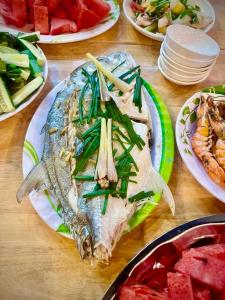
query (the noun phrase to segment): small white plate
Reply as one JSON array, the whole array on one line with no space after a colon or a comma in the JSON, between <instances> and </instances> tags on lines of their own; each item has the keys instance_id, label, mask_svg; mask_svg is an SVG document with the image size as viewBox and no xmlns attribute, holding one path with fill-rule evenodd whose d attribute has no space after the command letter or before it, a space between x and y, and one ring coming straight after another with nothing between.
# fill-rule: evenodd
<instances>
[{"instance_id":1,"label":"small white plate","mask_svg":"<svg viewBox=\"0 0 225 300\"><path fill-rule=\"evenodd\" d=\"M117 0L108 0L107 2L111 7L111 11L109 16L100 23L95 26L91 28L82 30L76 33L72 33L55 35L45 35L41 34L39 43L44 43L48 44L53 43L63 43L76 42L92 38L101 34L107 31L115 25L119 18L120 12L120 8ZM13 26L5 25L3 20L0 16L0 32L5 32L6 31L15 35L19 32L29 32L28 28L21 29Z\"/></svg>"},{"instance_id":2,"label":"small white plate","mask_svg":"<svg viewBox=\"0 0 225 300\"><path fill-rule=\"evenodd\" d=\"M124 0L123 3L123 10L125 15L128 20L132 25L135 29L144 35L152 39L160 41L163 41L165 36L163 34L159 33L155 33L149 32L135 23L134 18L134 14L130 6L132 0ZM210 17L212 19L212 23L211 23L202 31L207 32L213 27L213 26L215 22L215 13L213 8L211 4L206 0L195 0L195 3L200 7L203 14Z\"/></svg>"},{"instance_id":3,"label":"small white plate","mask_svg":"<svg viewBox=\"0 0 225 300\"><path fill-rule=\"evenodd\" d=\"M44 80L43 84L37 89L35 93L34 93L29 97L17 108L13 111L8 113L4 113L0 115L0 122L5 120L13 116L21 111L34 101L40 93L44 87L45 84L48 76L48 63L46 57L40 47L39 49L44 57L45 59L45 64L44 64L42 76L43 76Z\"/></svg>"},{"instance_id":4,"label":"small white plate","mask_svg":"<svg viewBox=\"0 0 225 300\"><path fill-rule=\"evenodd\" d=\"M162 66L160 60L160 56L158 59L158 67L163 76L168 80L179 85L187 86L189 85L193 85L199 83L203 81L208 77L208 73L207 75L207 76L206 76L200 80L196 81L188 82L177 80L173 78L165 72L165 71Z\"/></svg>"},{"instance_id":5,"label":"small white plate","mask_svg":"<svg viewBox=\"0 0 225 300\"><path fill-rule=\"evenodd\" d=\"M200 97L200 95L207 95L218 96L218 94L203 93L199 92L191 97L185 102L180 111L177 118L176 125L176 140L179 152L186 166L190 172L195 178L207 191L220 200L225 203L225 188L224 188L212 181L205 170L201 162L195 154L192 149L191 143L191 139L196 129L196 110L198 106L196 99Z\"/></svg>"}]
</instances>

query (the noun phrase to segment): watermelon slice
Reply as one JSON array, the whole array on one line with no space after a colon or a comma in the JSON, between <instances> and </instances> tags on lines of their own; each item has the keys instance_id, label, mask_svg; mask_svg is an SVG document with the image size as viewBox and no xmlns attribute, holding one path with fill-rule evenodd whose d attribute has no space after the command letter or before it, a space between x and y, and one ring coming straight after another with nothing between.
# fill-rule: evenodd
<instances>
[{"instance_id":1,"label":"watermelon slice","mask_svg":"<svg viewBox=\"0 0 225 300\"><path fill-rule=\"evenodd\" d=\"M60 0L46 0L46 4L48 8L49 13L53 13L56 9L60 3L62 1Z\"/></svg>"},{"instance_id":2,"label":"watermelon slice","mask_svg":"<svg viewBox=\"0 0 225 300\"><path fill-rule=\"evenodd\" d=\"M18 28L22 28L25 24L24 19L16 17L13 15L12 11L8 10L6 10L2 9L0 12L6 24L12 25L18 27Z\"/></svg>"},{"instance_id":3,"label":"watermelon slice","mask_svg":"<svg viewBox=\"0 0 225 300\"><path fill-rule=\"evenodd\" d=\"M181 273L190 275L194 279L203 284L205 284L210 287L215 291L221 291L225 284L225 260L219 259L213 256L204 254L197 250L198 249L193 249L184 252L182 257L176 264L174 268L177 271Z\"/></svg>"},{"instance_id":4,"label":"watermelon slice","mask_svg":"<svg viewBox=\"0 0 225 300\"><path fill-rule=\"evenodd\" d=\"M27 6L28 14L28 19L29 23L34 24L34 11L33 7L35 0L27 0L27 4L28 8Z\"/></svg>"},{"instance_id":5,"label":"watermelon slice","mask_svg":"<svg viewBox=\"0 0 225 300\"><path fill-rule=\"evenodd\" d=\"M52 18L51 21L51 27L50 34L54 35L59 34L71 32L77 32L77 28L76 23L68 19Z\"/></svg>"},{"instance_id":6,"label":"watermelon slice","mask_svg":"<svg viewBox=\"0 0 225 300\"><path fill-rule=\"evenodd\" d=\"M136 284L138 285L124 285L121 289L119 295L119 300L165 300L165 293L160 293L151 289L147 286L146 285L142 285Z\"/></svg>"},{"instance_id":7,"label":"watermelon slice","mask_svg":"<svg viewBox=\"0 0 225 300\"><path fill-rule=\"evenodd\" d=\"M88 8L94 12L102 19L109 15L110 9L111 9L109 4L102 0L84 0L84 1Z\"/></svg>"},{"instance_id":8,"label":"watermelon slice","mask_svg":"<svg viewBox=\"0 0 225 300\"><path fill-rule=\"evenodd\" d=\"M47 6L44 6L44 0L35 0L34 5L34 15L35 31L40 31L40 33L45 34L49 34L49 25L48 10Z\"/></svg>"},{"instance_id":9,"label":"watermelon slice","mask_svg":"<svg viewBox=\"0 0 225 300\"><path fill-rule=\"evenodd\" d=\"M66 11L60 4L54 11L52 15L53 17L62 19L66 19L68 16Z\"/></svg>"},{"instance_id":10,"label":"watermelon slice","mask_svg":"<svg viewBox=\"0 0 225 300\"><path fill-rule=\"evenodd\" d=\"M71 20L75 21L79 30L82 29L89 28L95 25L99 22L100 19L98 15L87 7L83 0L76 0L74 4L72 0L65 0L64 3L66 9L69 16Z\"/></svg>"},{"instance_id":11,"label":"watermelon slice","mask_svg":"<svg viewBox=\"0 0 225 300\"><path fill-rule=\"evenodd\" d=\"M208 255L213 256L220 259L225 259L225 244L213 244L215 245L201 246L203 247L194 248L194 250L199 252L205 255ZM189 250L192 251L193 251L193 249Z\"/></svg>"},{"instance_id":12,"label":"watermelon slice","mask_svg":"<svg viewBox=\"0 0 225 300\"><path fill-rule=\"evenodd\" d=\"M192 284L194 299L195 300L210 300L211 296L210 294L210 290L204 287L202 287L198 285Z\"/></svg>"},{"instance_id":13,"label":"watermelon slice","mask_svg":"<svg viewBox=\"0 0 225 300\"><path fill-rule=\"evenodd\" d=\"M23 19L25 25L28 19L27 12L26 0L11 0L12 11L14 16L17 18L19 18Z\"/></svg>"},{"instance_id":14,"label":"watermelon slice","mask_svg":"<svg viewBox=\"0 0 225 300\"><path fill-rule=\"evenodd\" d=\"M4 0L0 0L0 14L2 9L8 11L12 10L11 9L11 2L6 1Z\"/></svg>"},{"instance_id":15,"label":"watermelon slice","mask_svg":"<svg viewBox=\"0 0 225 300\"><path fill-rule=\"evenodd\" d=\"M167 274L168 294L170 300L194 300L193 293L190 276L185 274L172 273L168 272Z\"/></svg>"}]
</instances>

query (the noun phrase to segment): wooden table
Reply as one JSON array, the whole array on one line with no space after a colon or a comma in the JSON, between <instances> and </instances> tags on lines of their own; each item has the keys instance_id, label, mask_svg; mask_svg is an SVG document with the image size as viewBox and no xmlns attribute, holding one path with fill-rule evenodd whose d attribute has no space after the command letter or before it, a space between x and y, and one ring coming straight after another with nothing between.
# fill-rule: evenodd
<instances>
[{"instance_id":1,"label":"wooden table","mask_svg":"<svg viewBox=\"0 0 225 300\"><path fill-rule=\"evenodd\" d=\"M88 41L61 45L43 45L42 47L49 60L49 76L48 81L40 97L24 111L0 124L0 300L27 300L62 299L95 300L100 299L111 283L127 263L143 246L170 229L180 224L193 219L212 214L225 212L225 204L211 196L189 173L176 150L174 169L169 183L175 198L177 208L175 217L172 217L167 206L162 202L143 224L129 234L125 235L117 245L110 266L100 266L93 268L81 261L73 241L67 239L54 232L41 220L28 201L18 206L15 197L16 191L22 179L21 163L22 149L25 134L29 123L35 111L45 96L60 80L68 75L73 68L79 64L87 52L97 55L117 50L125 50L131 53L138 63L142 65L144 77L152 83L162 96L166 103L175 125L176 117L181 106L188 97L205 86L225 83L225 5L224 0L211 0L216 12L216 23L210 34L219 44L221 48L221 54L210 76L204 83L189 87L182 87L171 83L164 78L157 69L156 64L159 53L160 43L147 38L136 32L126 20L122 13L119 22L108 32Z\"/></svg>"}]
</instances>

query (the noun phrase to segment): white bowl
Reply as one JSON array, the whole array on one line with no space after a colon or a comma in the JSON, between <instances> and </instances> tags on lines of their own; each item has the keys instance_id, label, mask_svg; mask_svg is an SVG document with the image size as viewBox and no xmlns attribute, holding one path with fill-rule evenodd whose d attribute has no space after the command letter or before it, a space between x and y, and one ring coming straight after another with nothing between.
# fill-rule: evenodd
<instances>
[{"instance_id":1,"label":"white bowl","mask_svg":"<svg viewBox=\"0 0 225 300\"><path fill-rule=\"evenodd\" d=\"M47 79L48 73L48 63L46 57L40 47L39 49L44 57L45 59L45 64L44 64L42 76L43 76L44 80L43 84L29 97L17 108L13 111L8 113L4 113L0 115L0 122L9 118L13 116L21 111L34 101L40 93L44 87Z\"/></svg>"},{"instance_id":2,"label":"white bowl","mask_svg":"<svg viewBox=\"0 0 225 300\"><path fill-rule=\"evenodd\" d=\"M194 60L187 57L182 56L178 54L165 43L165 40L162 46L167 55L173 60L185 66L196 68L209 67L217 60L215 59L209 61L199 60Z\"/></svg>"},{"instance_id":3,"label":"white bowl","mask_svg":"<svg viewBox=\"0 0 225 300\"><path fill-rule=\"evenodd\" d=\"M158 67L163 76L168 80L172 82L178 84L176 85L181 85L185 86L192 85L199 83L205 80L208 76L208 75L200 80L191 82L188 82L175 79L171 76L168 75L164 70L161 64L160 59L158 59Z\"/></svg>"},{"instance_id":4,"label":"white bowl","mask_svg":"<svg viewBox=\"0 0 225 300\"><path fill-rule=\"evenodd\" d=\"M180 72L175 72L168 68L160 56L159 58L160 64L164 71L165 72L174 79L179 81L186 82L194 82L200 80L210 74L209 73L209 71L207 74L195 75L190 76L190 74L185 76L179 73Z\"/></svg>"},{"instance_id":5,"label":"white bowl","mask_svg":"<svg viewBox=\"0 0 225 300\"><path fill-rule=\"evenodd\" d=\"M163 48L164 47L161 47L160 52L161 56L162 56L170 63L175 67L179 69L182 69L183 71L196 73L200 73L204 72L208 70L214 66L215 62L213 64L206 67L197 67L199 68L185 66L171 59L167 54Z\"/></svg>"},{"instance_id":6,"label":"white bowl","mask_svg":"<svg viewBox=\"0 0 225 300\"><path fill-rule=\"evenodd\" d=\"M213 60L219 55L220 49L217 43L209 36L201 30L192 28L191 27L179 24L175 24L168 27L167 32L165 39L166 44L177 53L181 55L192 59L199 60Z\"/></svg>"},{"instance_id":7,"label":"white bowl","mask_svg":"<svg viewBox=\"0 0 225 300\"><path fill-rule=\"evenodd\" d=\"M123 7L124 15L134 28L142 34L152 39L160 41L163 41L165 36L163 34L159 33L155 33L149 32L135 23L134 18L134 14L129 4L133 1L131 0L123 0ZM206 16L210 17L212 20L212 22L202 30L207 33L213 26L215 22L215 14L214 10L212 6L208 1L209 0L195 0L196 5L198 5L201 9L202 13Z\"/></svg>"},{"instance_id":8,"label":"white bowl","mask_svg":"<svg viewBox=\"0 0 225 300\"><path fill-rule=\"evenodd\" d=\"M207 74L211 69L205 70L204 72L200 71L196 71L197 70L193 69L194 71L187 71L182 68L183 67L178 67L171 63L166 58L162 53L160 56L161 60L166 66L169 69L174 72L179 74L183 76L192 77L193 79L193 76L203 76Z\"/></svg>"},{"instance_id":9,"label":"white bowl","mask_svg":"<svg viewBox=\"0 0 225 300\"><path fill-rule=\"evenodd\" d=\"M198 103L197 105L195 99L200 97L202 93L198 92L192 96L185 102L178 115L176 123L176 140L179 152L181 156L183 161L190 172L194 177L206 190L217 198L224 202L225 202L225 188L222 187L214 182L209 176L205 170L201 162L195 154L192 148L191 139L196 128L196 118L191 118L187 113L192 112L197 109ZM203 93L207 98L208 93ZM213 96L219 96L216 94L210 94ZM203 199L206 201L208 199Z\"/></svg>"}]
</instances>

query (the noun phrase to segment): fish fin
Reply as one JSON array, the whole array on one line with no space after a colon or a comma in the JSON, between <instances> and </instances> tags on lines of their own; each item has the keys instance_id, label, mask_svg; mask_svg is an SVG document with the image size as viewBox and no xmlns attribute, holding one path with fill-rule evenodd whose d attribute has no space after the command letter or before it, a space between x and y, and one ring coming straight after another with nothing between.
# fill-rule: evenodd
<instances>
[{"instance_id":1,"label":"fish fin","mask_svg":"<svg viewBox=\"0 0 225 300\"><path fill-rule=\"evenodd\" d=\"M175 202L171 191L169 187L164 180L160 174L152 167L152 173L151 186L154 192L161 193L162 193L162 196L166 203L168 204L173 215L175 214Z\"/></svg>"},{"instance_id":2,"label":"fish fin","mask_svg":"<svg viewBox=\"0 0 225 300\"><path fill-rule=\"evenodd\" d=\"M45 188L46 190L46 186L44 187L46 178L46 172L45 167L43 162L41 162L33 168L24 180L20 186L18 190L16 195L17 199L18 202L21 203L23 199L23 198L27 197L32 190L34 190L38 191L42 189Z\"/></svg>"}]
</instances>

